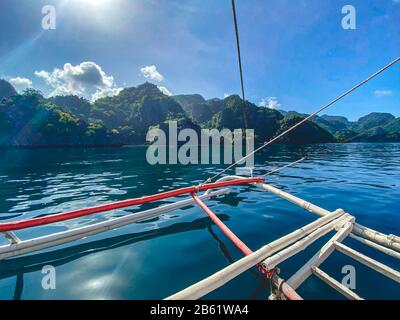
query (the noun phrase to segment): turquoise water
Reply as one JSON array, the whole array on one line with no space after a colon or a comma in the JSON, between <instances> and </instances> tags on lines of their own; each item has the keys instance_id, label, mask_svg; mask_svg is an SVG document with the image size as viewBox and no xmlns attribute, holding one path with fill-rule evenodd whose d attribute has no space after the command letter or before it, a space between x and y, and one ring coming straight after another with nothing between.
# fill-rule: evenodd
<instances>
[{"instance_id":1,"label":"turquoise water","mask_svg":"<svg viewBox=\"0 0 400 320\"><path fill-rule=\"evenodd\" d=\"M65 245L0 262L0 299L160 299L182 289L239 259L242 255L198 208L191 207L166 214L159 218L124 227ZM0 173L0 220L5 221L23 219L118 200L151 194L196 183L214 173L216 166L150 166L146 163L144 147L127 148L81 149L15 149L1 150ZM306 153L310 156L309 160L269 178L269 182L305 199L330 210L341 208L356 216L358 222L386 233L400 234L400 144L332 144L312 146L274 146L256 156L257 170L261 172L297 159ZM255 249L317 218L282 199L251 187L234 187L229 195L206 202L249 247ZM356 268L356 292L367 299L400 299L400 286L388 279L338 253L334 253L320 268L337 279L342 279L342 266L351 264ZM204 298L211 299L265 299L269 293L268 286L256 270L251 270ZM68 222L17 232L18 236L23 239L84 225L137 211L150 206L142 206L78 219ZM298 291L307 299L341 299L343 298L315 277L310 277ZM305 251L281 265L282 277L287 278L309 258L329 235ZM399 261L347 239L345 243L399 270ZM56 267L56 290L43 290L41 284L43 276L42 269L46 264ZM6 243L2 238L0 244Z\"/></svg>"}]
</instances>

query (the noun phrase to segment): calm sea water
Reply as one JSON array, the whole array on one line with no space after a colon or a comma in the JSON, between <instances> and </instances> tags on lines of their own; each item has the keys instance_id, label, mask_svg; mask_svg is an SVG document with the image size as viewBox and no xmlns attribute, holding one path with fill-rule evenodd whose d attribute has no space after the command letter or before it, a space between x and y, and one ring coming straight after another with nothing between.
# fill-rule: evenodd
<instances>
[{"instance_id":1,"label":"calm sea water","mask_svg":"<svg viewBox=\"0 0 400 320\"><path fill-rule=\"evenodd\" d=\"M199 208L191 207L166 214L159 218L139 223L33 254L0 262L0 299L161 299L198 281L243 256L210 221ZM84 149L19 149L1 150L0 171L0 220L7 221L28 218L150 194L194 184L214 173L217 166L151 166L146 164L144 147ZM274 146L256 156L257 170L261 173L299 158L306 153L310 160L270 177L269 182L305 199L330 210L341 208L356 216L358 222L386 233L400 234L400 144L333 144L312 146ZM229 195L206 202L249 247L255 249L316 219L313 215L272 195L251 187L234 187ZM356 269L356 292L363 297L371 299L400 299L400 287L392 281L338 253L334 253L320 268L340 281L343 277L342 266L353 265ZM268 285L255 270L251 270L204 298L211 299L266 299L269 293ZM85 225L123 215L150 207L144 206L77 219L69 222L17 232L22 239ZM338 294L314 277L310 277L298 291L307 299L343 299ZM281 276L287 278L309 258L332 235L328 235L305 251L281 265ZM345 243L399 270L399 261L347 239ZM43 290L41 284L43 276L41 272L44 265L53 265L56 269L56 290ZM1 238L0 244L7 243Z\"/></svg>"}]
</instances>

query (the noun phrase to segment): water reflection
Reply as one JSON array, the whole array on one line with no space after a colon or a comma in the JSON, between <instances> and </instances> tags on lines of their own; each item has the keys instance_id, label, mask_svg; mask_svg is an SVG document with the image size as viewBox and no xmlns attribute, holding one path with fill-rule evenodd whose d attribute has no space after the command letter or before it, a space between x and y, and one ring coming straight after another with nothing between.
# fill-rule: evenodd
<instances>
[{"instance_id":1,"label":"water reflection","mask_svg":"<svg viewBox=\"0 0 400 320\"><path fill-rule=\"evenodd\" d=\"M231 249L229 242L215 230L200 209L190 207L120 230L114 230L103 235L31 255L0 262L0 289L13 299L30 298L162 298L216 271L241 257L241 253ZM191 166L169 165L152 167L145 162L145 148L101 149L3 150L0 165L0 221L8 221L39 216L151 194L197 183L216 173L222 166L208 165ZM399 234L400 162L400 144L333 144L312 146L272 146L256 156L256 173L261 174L308 154L309 160L268 177L268 182L312 202L331 210L341 207L357 217L358 222L388 233ZM311 221L313 217L265 192L249 187L233 187L231 194L207 202L249 246L255 249ZM124 209L57 224L48 228L21 231L17 234L24 239L41 234L69 229L147 209L173 201L172 199L160 203ZM222 288L216 297L231 298L266 298L266 286L257 273L250 272L250 277L239 278L233 287ZM44 264L51 264L61 269L63 288L53 297L39 291L27 293L26 288L39 283L42 276L40 271ZM329 294L329 290L314 282L316 295ZM74 276L85 284L76 288L68 284ZM388 296L398 294L398 289L387 284L386 289ZM374 288L369 287L362 296L374 295ZM167 275L160 274L158 264L162 264ZM167 273L180 273L179 280ZM9 278L13 279L12 289L9 288Z\"/></svg>"},{"instance_id":2,"label":"water reflection","mask_svg":"<svg viewBox=\"0 0 400 320\"><path fill-rule=\"evenodd\" d=\"M53 249L53 251L42 253L33 254L25 257L14 258L0 261L0 279L5 279L16 275L16 285L14 299L20 300L23 289L23 274L30 273L41 270L45 265L49 265L56 267L63 265L88 255L117 248L167 235L195 230L207 229L211 232L214 238L218 237L211 231L210 227L212 223L209 218L205 218L197 219L191 222L185 222L177 223L171 226L154 229L148 231L122 235L77 245L73 245L69 247L61 249ZM221 214L218 216L221 221L226 221L230 218L227 215Z\"/></svg>"}]
</instances>

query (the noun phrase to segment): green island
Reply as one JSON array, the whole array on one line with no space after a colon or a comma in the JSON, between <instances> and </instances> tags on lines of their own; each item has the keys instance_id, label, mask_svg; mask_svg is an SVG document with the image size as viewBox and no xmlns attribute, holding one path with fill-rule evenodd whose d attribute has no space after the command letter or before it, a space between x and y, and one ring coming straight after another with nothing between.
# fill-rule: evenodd
<instances>
[{"instance_id":1,"label":"green island","mask_svg":"<svg viewBox=\"0 0 400 320\"><path fill-rule=\"evenodd\" d=\"M146 132L153 127L166 128L169 121L177 121L178 129L187 128L198 130L202 129L234 129L243 128L243 100L237 95L232 95L222 99L215 98L206 100L200 94L168 96L162 93L156 85L147 82L136 87L125 88L115 96L98 99L92 103L81 97L71 95L45 98L41 92L33 89L28 89L19 94L9 82L0 79L0 147L79 146L107 146L140 145L146 143ZM400 142L400 119L388 113L371 113L353 122L344 117L327 115L317 116L286 136L278 143L293 144L309 144L343 142ZM291 111L284 111L260 107L246 100L247 108L248 126L255 131L255 143L261 143L270 139L308 115Z\"/></svg>"}]
</instances>

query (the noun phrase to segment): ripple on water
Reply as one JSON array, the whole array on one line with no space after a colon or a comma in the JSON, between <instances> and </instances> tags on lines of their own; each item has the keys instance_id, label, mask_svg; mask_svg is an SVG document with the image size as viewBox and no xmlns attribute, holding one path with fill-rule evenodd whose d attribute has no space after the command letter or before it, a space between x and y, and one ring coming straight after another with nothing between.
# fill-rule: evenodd
<instances>
[{"instance_id":1,"label":"ripple on water","mask_svg":"<svg viewBox=\"0 0 400 320\"><path fill-rule=\"evenodd\" d=\"M57 271L63 285L57 287L57 294L52 298L161 298L216 271L241 256L198 207L189 207L160 217L98 235L31 257L29 261L19 258L12 263L9 273L0 270L0 291L11 290L5 282L29 266L30 270L25 279L27 284L40 283L42 265L48 261L57 264ZM0 190L0 218L1 222L52 214L155 193L198 183L215 174L222 166L182 166L154 167L145 163L145 148L106 149L53 151L49 159L48 153L35 150L14 150L13 156L24 161L0 163L0 181L5 187ZM400 144L355 144L347 145L333 144L313 146L274 146L256 156L256 173L263 173L309 154L309 160L268 177L268 182L305 199L332 210L340 207L356 216L358 222L387 233L400 234L400 165ZM207 202L212 208L251 248L255 249L313 220L313 216L273 195L251 188L235 187L230 194ZM149 205L92 215L32 231L26 230L21 234L26 237L83 226L153 207ZM219 289L217 297L250 297L259 285L258 279L251 276L236 279L235 285ZM330 291L318 282L313 282L311 297L329 295ZM400 299L398 288L385 284L387 298L395 296ZM25 284L23 297L40 298L42 293L30 292ZM362 297L374 297L374 287L363 287ZM284 268L293 271L296 265L292 262ZM328 273L335 272L333 264L325 268ZM178 270L184 270L178 278L174 276ZM79 291L74 288L82 281ZM365 280L362 273L358 281ZM162 273L158 267L163 264ZM265 298L265 293L258 298Z\"/></svg>"}]
</instances>

